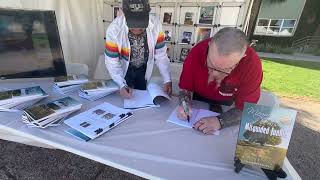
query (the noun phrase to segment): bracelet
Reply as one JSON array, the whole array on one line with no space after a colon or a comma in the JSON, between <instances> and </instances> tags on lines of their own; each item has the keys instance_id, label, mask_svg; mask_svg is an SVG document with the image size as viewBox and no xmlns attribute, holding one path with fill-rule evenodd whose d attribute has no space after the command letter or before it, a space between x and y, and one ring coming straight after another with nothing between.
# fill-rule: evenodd
<instances>
[{"instance_id":1,"label":"bracelet","mask_svg":"<svg viewBox=\"0 0 320 180\"><path fill-rule=\"evenodd\" d=\"M219 121L221 127L220 128L221 130L224 126L224 125L222 117L220 116L221 115L217 116L217 118Z\"/></svg>"}]
</instances>

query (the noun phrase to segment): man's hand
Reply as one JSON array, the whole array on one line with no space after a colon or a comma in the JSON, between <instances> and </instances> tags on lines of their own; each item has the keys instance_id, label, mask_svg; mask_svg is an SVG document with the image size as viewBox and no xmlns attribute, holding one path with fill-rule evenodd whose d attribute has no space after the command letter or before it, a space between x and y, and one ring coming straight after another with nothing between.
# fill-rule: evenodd
<instances>
[{"instance_id":1,"label":"man's hand","mask_svg":"<svg viewBox=\"0 0 320 180\"><path fill-rule=\"evenodd\" d=\"M179 119L183 120L187 120L187 115L184 111L184 109L182 105L179 105L177 109L177 112L176 112ZM188 105L189 109L189 115L191 118L192 111L191 107L192 106Z\"/></svg>"},{"instance_id":2,"label":"man's hand","mask_svg":"<svg viewBox=\"0 0 320 180\"><path fill-rule=\"evenodd\" d=\"M194 129L201 131L205 134L212 134L216 131L220 129L221 127L220 123L217 117L206 117L204 118L203 118L196 123L194 125Z\"/></svg>"},{"instance_id":3,"label":"man's hand","mask_svg":"<svg viewBox=\"0 0 320 180\"><path fill-rule=\"evenodd\" d=\"M126 99L130 99L132 96L132 89L127 87L123 87L120 89L120 93L121 97L125 98Z\"/></svg>"},{"instance_id":4,"label":"man's hand","mask_svg":"<svg viewBox=\"0 0 320 180\"><path fill-rule=\"evenodd\" d=\"M172 92L172 82L167 82L166 84L165 82L163 89L165 93L167 93L171 98Z\"/></svg>"}]
</instances>

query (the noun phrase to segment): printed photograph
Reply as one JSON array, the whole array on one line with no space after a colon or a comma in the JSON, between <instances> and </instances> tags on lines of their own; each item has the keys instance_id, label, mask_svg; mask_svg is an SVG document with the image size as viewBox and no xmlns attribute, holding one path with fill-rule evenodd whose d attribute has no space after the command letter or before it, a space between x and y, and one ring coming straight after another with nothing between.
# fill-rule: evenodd
<instances>
[{"instance_id":1,"label":"printed photograph","mask_svg":"<svg viewBox=\"0 0 320 180\"><path fill-rule=\"evenodd\" d=\"M172 38L172 34L171 31L167 30L164 31L165 35L165 41L170 42Z\"/></svg>"},{"instance_id":2,"label":"printed photograph","mask_svg":"<svg viewBox=\"0 0 320 180\"><path fill-rule=\"evenodd\" d=\"M188 54L190 50L189 48L182 48L181 50L180 57L179 61L181 62L185 62L184 61Z\"/></svg>"},{"instance_id":3,"label":"printed photograph","mask_svg":"<svg viewBox=\"0 0 320 180\"><path fill-rule=\"evenodd\" d=\"M34 106L26 109L24 111L28 113L34 120L38 120L47 116L54 113L55 111L45 104L41 104L43 105Z\"/></svg>"},{"instance_id":4,"label":"printed photograph","mask_svg":"<svg viewBox=\"0 0 320 180\"><path fill-rule=\"evenodd\" d=\"M0 100L3 100L12 98L12 91L3 91L5 92L0 92Z\"/></svg>"},{"instance_id":5,"label":"printed photograph","mask_svg":"<svg viewBox=\"0 0 320 180\"><path fill-rule=\"evenodd\" d=\"M203 40L207 39L211 37L211 28L197 28L197 37L196 42L199 42Z\"/></svg>"},{"instance_id":6,"label":"printed photograph","mask_svg":"<svg viewBox=\"0 0 320 180\"><path fill-rule=\"evenodd\" d=\"M98 109L94 111L91 113L98 115L103 115L101 114L105 113L105 111L100 109Z\"/></svg>"},{"instance_id":7,"label":"printed photograph","mask_svg":"<svg viewBox=\"0 0 320 180\"><path fill-rule=\"evenodd\" d=\"M181 43L190 44L191 42L192 36L192 32L183 31L185 32L182 33L181 42Z\"/></svg>"},{"instance_id":8,"label":"printed photograph","mask_svg":"<svg viewBox=\"0 0 320 180\"><path fill-rule=\"evenodd\" d=\"M102 82L88 82L90 83L86 83L81 86L82 90L87 90L98 89L99 87L103 87L103 86Z\"/></svg>"},{"instance_id":9,"label":"printed photograph","mask_svg":"<svg viewBox=\"0 0 320 180\"><path fill-rule=\"evenodd\" d=\"M215 6L210 6L206 7L201 7L199 20L199 24L211 24L213 23L214 7Z\"/></svg>"},{"instance_id":10,"label":"printed photograph","mask_svg":"<svg viewBox=\"0 0 320 180\"><path fill-rule=\"evenodd\" d=\"M186 12L185 15L184 24L187 25L193 25L194 24L193 19L194 13L190 12Z\"/></svg>"},{"instance_id":11,"label":"printed photograph","mask_svg":"<svg viewBox=\"0 0 320 180\"><path fill-rule=\"evenodd\" d=\"M171 24L172 22L171 23L172 19L172 14L174 13L170 12L166 12L164 13L163 22L165 24Z\"/></svg>"},{"instance_id":12,"label":"printed photograph","mask_svg":"<svg viewBox=\"0 0 320 180\"><path fill-rule=\"evenodd\" d=\"M114 116L115 118L115 114L110 113L107 113L101 117L107 120L109 120L113 118Z\"/></svg>"}]
</instances>

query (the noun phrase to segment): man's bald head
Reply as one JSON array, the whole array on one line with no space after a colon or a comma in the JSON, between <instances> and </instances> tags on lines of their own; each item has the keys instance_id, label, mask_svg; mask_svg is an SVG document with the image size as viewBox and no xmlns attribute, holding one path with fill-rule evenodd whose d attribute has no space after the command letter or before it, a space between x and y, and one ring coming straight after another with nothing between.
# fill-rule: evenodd
<instances>
[{"instance_id":1,"label":"man's bald head","mask_svg":"<svg viewBox=\"0 0 320 180\"><path fill-rule=\"evenodd\" d=\"M236 28L231 27L227 27L218 31L212 38L210 43L214 43L216 45L219 55L223 56L232 54L233 53L239 53L243 56L248 46L248 41L246 36L243 31L240 30Z\"/></svg>"}]
</instances>

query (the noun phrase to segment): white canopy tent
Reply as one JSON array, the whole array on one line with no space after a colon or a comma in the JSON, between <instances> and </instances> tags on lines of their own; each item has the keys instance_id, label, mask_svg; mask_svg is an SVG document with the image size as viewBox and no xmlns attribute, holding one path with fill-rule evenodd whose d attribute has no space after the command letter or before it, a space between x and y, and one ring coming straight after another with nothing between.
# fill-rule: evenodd
<instances>
[{"instance_id":1,"label":"white canopy tent","mask_svg":"<svg viewBox=\"0 0 320 180\"><path fill-rule=\"evenodd\" d=\"M109 23L104 23L103 20L111 21L113 10L109 5L119 6L122 2L118 0L0 0L0 8L38 9L45 10L54 10L56 14L60 37L66 63L79 63L88 65L89 69L89 75L93 77L98 67L98 71L106 71L105 68L101 68L102 62L98 62L99 56L103 55L104 51L104 41L105 31ZM223 11L222 9L220 16L223 16L225 22L232 22L235 17L242 30L246 23L248 11L252 0L172 0L150 0L151 5L154 7L164 6L166 4L173 4L177 7L180 5L190 6L201 5L208 5L208 3L224 6L230 11ZM239 4L243 5L237 16L233 13L233 10L226 6L236 6ZM181 49L175 48L173 49L178 52ZM159 17L161 12L158 12L159 7L157 11ZM218 17L220 22L221 18L222 17ZM178 13L176 18L178 20Z\"/></svg>"}]
</instances>

